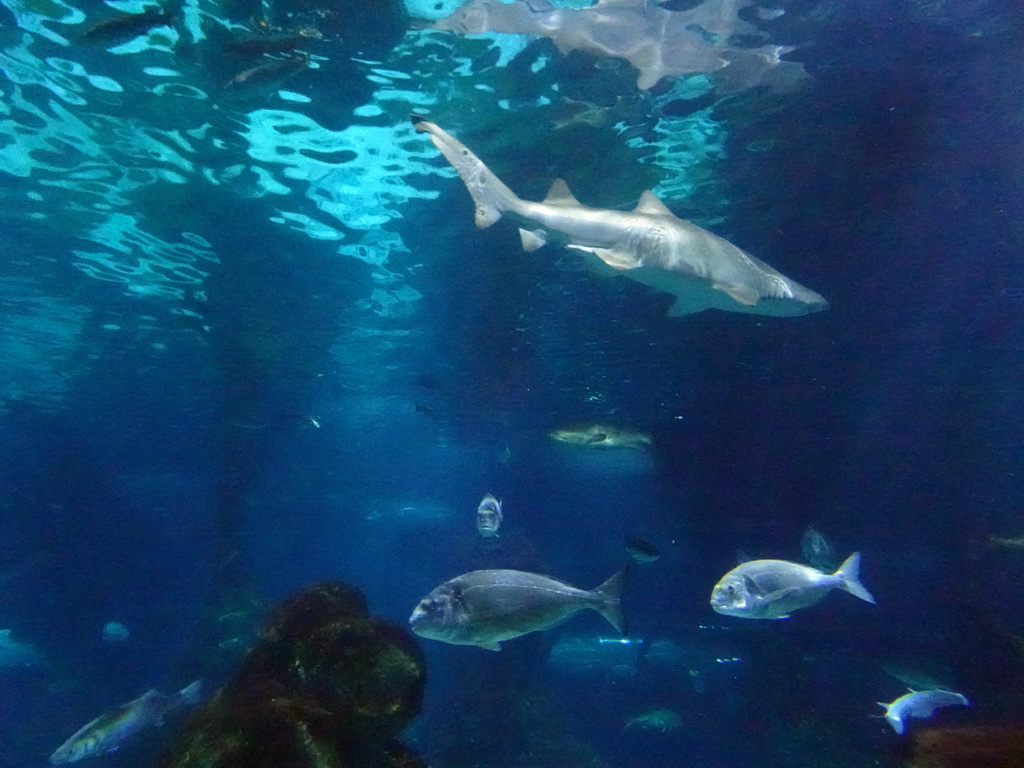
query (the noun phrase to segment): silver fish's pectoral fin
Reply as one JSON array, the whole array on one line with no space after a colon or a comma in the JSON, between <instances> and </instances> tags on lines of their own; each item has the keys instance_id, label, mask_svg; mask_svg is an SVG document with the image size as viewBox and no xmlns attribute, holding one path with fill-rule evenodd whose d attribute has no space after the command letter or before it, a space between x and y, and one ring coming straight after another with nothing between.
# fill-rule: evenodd
<instances>
[{"instance_id":1,"label":"silver fish's pectoral fin","mask_svg":"<svg viewBox=\"0 0 1024 768\"><path fill-rule=\"evenodd\" d=\"M777 602L799 592L799 588L785 588L763 595L763 599L767 602Z\"/></svg>"},{"instance_id":2,"label":"silver fish's pectoral fin","mask_svg":"<svg viewBox=\"0 0 1024 768\"><path fill-rule=\"evenodd\" d=\"M546 197L544 198L543 203L550 205L568 205L581 206L579 202L570 191L565 181L561 179L556 179L552 184Z\"/></svg>"},{"instance_id":3,"label":"silver fish's pectoral fin","mask_svg":"<svg viewBox=\"0 0 1024 768\"><path fill-rule=\"evenodd\" d=\"M716 283L712 286L717 290L724 292L737 302L745 306L755 306L761 297L757 290L749 286L724 284Z\"/></svg>"},{"instance_id":4,"label":"silver fish's pectoral fin","mask_svg":"<svg viewBox=\"0 0 1024 768\"><path fill-rule=\"evenodd\" d=\"M522 249L529 252L535 251L548 243L543 230L537 230L531 231L520 228L519 231Z\"/></svg>"},{"instance_id":5,"label":"silver fish's pectoral fin","mask_svg":"<svg viewBox=\"0 0 1024 768\"><path fill-rule=\"evenodd\" d=\"M638 204L634 210L637 213L651 215L662 215L675 216L651 190L645 190L641 195Z\"/></svg>"},{"instance_id":6,"label":"silver fish's pectoral fin","mask_svg":"<svg viewBox=\"0 0 1024 768\"><path fill-rule=\"evenodd\" d=\"M594 254L609 266L617 270L626 270L636 268L638 263L635 257L627 251L618 251L611 249L602 248L578 245L569 243L566 247Z\"/></svg>"}]
</instances>

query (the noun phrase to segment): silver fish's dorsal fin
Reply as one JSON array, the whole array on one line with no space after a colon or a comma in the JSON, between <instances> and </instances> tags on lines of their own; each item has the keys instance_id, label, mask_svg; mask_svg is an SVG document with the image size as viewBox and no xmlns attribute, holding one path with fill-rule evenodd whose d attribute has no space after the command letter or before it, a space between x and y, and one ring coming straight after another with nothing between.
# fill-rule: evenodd
<instances>
[{"instance_id":1,"label":"silver fish's dorsal fin","mask_svg":"<svg viewBox=\"0 0 1024 768\"><path fill-rule=\"evenodd\" d=\"M638 204L633 212L651 215L664 215L675 216L651 190L645 190L641 195Z\"/></svg>"},{"instance_id":2,"label":"silver fish's dorsal fin","mask_svg":"<svg viewBox=\"0 0 1024 768\"><path fill-rule=\"evenodd\" d=\"M581 205L571 192L568 187L565 181L561 179L556 179L552 184L546 197L544 198L543 203L550 205L572 205L577 206Z\"/></svg>"}]
</instances>

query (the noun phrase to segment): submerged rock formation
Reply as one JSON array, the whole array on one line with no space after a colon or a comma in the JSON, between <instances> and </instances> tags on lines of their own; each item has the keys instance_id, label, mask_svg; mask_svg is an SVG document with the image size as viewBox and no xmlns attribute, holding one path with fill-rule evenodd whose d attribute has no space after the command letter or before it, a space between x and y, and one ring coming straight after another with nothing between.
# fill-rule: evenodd
<instances>
[{"instance_id":1,"label":"submerged rock formation","mask_svg":"<svg viewBox=\"0 0 1024 768\"><path fill-rule=\"evenodd\" d=\"M158 764L163 768L256 768L263 766L334 768L416 768L424 764L395 737L420 712L425 684L425 663L416 641L407 631L369 615L363 595L356 589L340 583L324 583L310 588L284 602L271 613L258 644L249 653L237 675L191 718L185 729Z\"/></svg>"}]
</instances>

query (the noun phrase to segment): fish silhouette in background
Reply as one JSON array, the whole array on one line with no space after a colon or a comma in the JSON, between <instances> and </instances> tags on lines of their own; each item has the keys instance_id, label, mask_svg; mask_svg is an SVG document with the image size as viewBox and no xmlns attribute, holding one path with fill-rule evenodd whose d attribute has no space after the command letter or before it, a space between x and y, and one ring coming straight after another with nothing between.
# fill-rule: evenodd
<instances>
[{"instance_id":1,"label":"fish silhouette in background","mask_svg":"<svg viewBox=\"0 0 1024 768\"><path fill-rule=\"evenodd\" d=\"M201 681L197 680L176 693L165 696L153 688L130 702L109 711L80 728L51 755L50 762L53 766L65 765L86 758L114 751L127 739L148 727L162 724L165 715L182 706L193 706L199 702L202 694Z\"/></svg>"},{"instance_id":2,"label":"fish silhouette in background","mask_svg":"<svg viewBox=\"0 0 1024 768\"><path fill-rule=\"evenodd\" d=\"M749 0L709 0L692 9L673 11L648 0L602 0L591 7L579 9L557 8L546 0L516 0L510 4L495 0L470 0L450 15L426 27L469 35L490 32L544 36L551 39L563 55L575 50L628 61L639 70L637 85L642 90L650 89L664 77L709 73L723 93L765 84L779 90L790 90L808 77L801 64L779 59L794 48L767 44L748 49L731 43L737 36L764 37L757 27L739 17L738 12L753 5ZM759 9L762 18L773 18L781 12Z\"/></svg>"},{"instance_id":3,"label":"fish silhouette in background","mask_svg":"<svg viewBox=\"0 0 1024 768\"><path fill-rule=\"evenodd\" d=\"M557 239L567 247L584 253L588 266L606 274L619 274L675 297L669 316L682 316L713 308L772 316L795 316L823 310L829 305L822 296L792 280L717 235L675 216L651 191L644 191L635 210L623 211L592 208L579 203L562 180L555 180L544 202L523 201L476 157L468 148L438 126L419 115L411 115L416 131L428 133L433 144L454 167L476 203L476 227L487 228L507 213L519 221L522 247L529 252ZM590 444L603 442L597 434Z\"/></svg>"},{"instance_id":4,"label":"fish silhouette in background","mask_svg":"<svg viewBox=\"0 0 1024 768\"><path fill-rule=\"evenodd\" d=\"M80 42L97 45L110 46L122 44L149 32L153 29L162 26L173 26L181 12L180 4L164 7L153 7L139 13L122 13L103 19L88 26L79 37Z\"/></svg>"},{"instance_id":5,"label":"fish silhouette in background","mask_svg":"<svg viewBox=\"0 0 1024 768\"><path fill-rule=\"evenodd\" d=\"M801 549L805 562L814 568L823 572L832 572L839 564L839 559L836 555L835 551L825 536L810 524L801 537Z\"/></svg>"},{"instance_id":6,"label":"fish silhouette in background","mask_svg":"<svg viewBox=\"0 0 1024 768\"><path fill-rule=\"evenodd\" d=\"M278 53L289 53L310 44L323 40L323 35L315 28L307 26L291 30L284 30L262 34L250 33L229 39L224 44L225 50L238 55L258 55Z\"/></svg>"},{"instance_id":7,"label":"fish silhouette in background","mask_svg":"<svg viewBox=\"0 0 1024 768\"><path fill-rule=\"evenodd\" d=\"M281 58L267 58L261 59L261 63L237 73L223 86L223 90L273 88L277 88L287 79L308 67L310 62L310 55L302 51L295 51Z\"/></svg>"}]
</instances>

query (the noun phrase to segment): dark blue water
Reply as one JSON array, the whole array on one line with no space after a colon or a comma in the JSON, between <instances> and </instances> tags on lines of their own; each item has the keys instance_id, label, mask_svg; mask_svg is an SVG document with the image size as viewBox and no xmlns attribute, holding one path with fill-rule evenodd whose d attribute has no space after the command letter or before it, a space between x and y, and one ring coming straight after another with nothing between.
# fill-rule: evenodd
<instances>
[{"instance_id":1,"label":"dark blue water","mask_svg":"<svg viewBox=\"0 0 1024 768\"><path fill-rule=\"evenodd\" d=\"M780 2L786 14L770 22L739 12L807 72L798 89L726 88L680 76L641 92L626 61L577 51L564 55L544 38L464 37L414 29L402 3L187 2L173 22L118 41L88 39L86 28L143 5L4 1L0 32L0 624L39 655L0 661L0 766L39 766L81 724L153 687L171 692L201 675L213 689L231 675L268 606L314 582L340 578L361 588L375 614L404 626L418 599L446 579L476 568L513 567L544 573L589 590L624 564L623 536L641 534L664 553L658 562L633 566L625 598L630 644L590 611L554 630L509 641L500 653L421 640L430 666L426 706L405 739L438 767L881 766L898 743L874 702L893 700L922 677L966 694L973 706L939 714L940 723L1012 724L1022 707L1021 546L992 540L1022 537L1021 486L1024 190L1023 14L1015 2ZM669 319L670 299L628 279L599 279L557 245L525 253L510 222L476 230L467 191L406 114L427 114L470 146L521 197L538 201L558 177L587 205L628 209L650 188L676 213L718 233L828 298L828 312L788 319L715 311ZM823 532L841 557L858 550L876 607L839 593L785 621L745 621L712 612L710 588L741 556L801 560L800 538L809 524ZM551 430L593 422L645 432L649 447L603 451L554 443ZM262 28L315 28L320 36L267 57L229 48ZM173 718L99 761L113 767L151 763L182 720ZM476 536L474 510L485 492L503 499L505 522L496 545ZM131 631L126 642L105 641L102 627L117 620ZM276 69L238 85L238 74L273 63Z\"/></svg>"}]
</instances>

